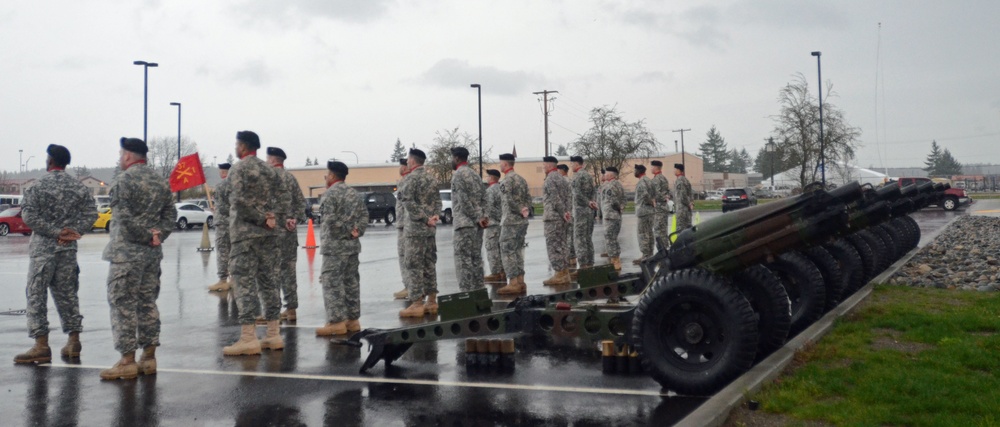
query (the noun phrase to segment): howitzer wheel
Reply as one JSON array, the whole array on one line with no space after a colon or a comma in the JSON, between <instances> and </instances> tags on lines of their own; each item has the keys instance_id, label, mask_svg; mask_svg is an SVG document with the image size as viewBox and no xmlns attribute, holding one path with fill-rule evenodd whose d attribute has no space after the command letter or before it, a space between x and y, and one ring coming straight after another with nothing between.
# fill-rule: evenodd
<instances>
[{"instance_id":1,"label":"howitzer wheel","mask_svg":"<svg viewBox=\"0 0 1000 427\"><path fill-rule=\"evenodd\" d=\"M858 253L862 262L863 272L863 282L860 287L851 290L851 293L855 292L866 284L877 274L876 270L878 266L877 259L872 248L865 239L855 233L844 237L844 241L851 245Z\"/></svg>"},{"instance_id":2,"label":"howitzer wheel","mask_svg":"<svg viewBox=\"0 0 1000 427\"><path fill-rule=\"evenodd\" d=\"M913 241L911 249L916 248L919 244L921 237L921 230L918 223L910 215L906 215L898 218L902 221L909 224L911 229L914 234Z\"/></svg>"},{"instance_id":3,"label":"howitzer wheel","mask_svg":"<svg viewBox=\"0 0 1000 427\"><path fill-rule=\"evenodd\" d=\"M904 242L904 253L916 248L919 243L919 227L915 231L912 224L901 217L898 217L886 224L899 232L903 238Z\"/></svg>"},{"instance_id":4,"label":"howitzer wheel","mask_svg":"<svg viewBox=\"0 0 1000 427\"><path fill-rule=\"evenodd\" d=\"M656 281L640 298L635 309L632 324L632 339L644 370L665 388L679 393L693 395L707 395L717 392L752 366L758 343L757 322L750 304L742 294L722 279L704 270L687 269L672 272Z\"/></svg>"},{"instance_id":5,"label":"howitzer wheel","mask_svg":"<svg viewBox=\"0 0 1000 427\"><path fill-rule=\"evenodd\" d=\"M871 231L871 229L866 229L855 233L867 242L872 251L872 254L876 267L874 272L869 281L887 269L893 263L891 250L880 237Z\"/></svg>"},{"instance_id":6,"label":"howitzer wheel","mask_svg":"<svg viewBox=\"0 0 1000 427\"><path fill-rule=\"evenodd\" d=\"M840 239L823 245L831 254L836 260L838 264L846 285L838 299L842 301L862 287L865 283L864 270L861 257L853 246L846 242Z\"/></svg>"},{"instance_id":7,"label":"howitzer wheel","mask_svg":"<svg viewBox=\"0 0 1000 427\"><path fill-rule=\"evenodd\" d=\"M826 294L824 280L819 268L805 256L797 251L790 251L780 255L775 261L764 265L778 276L791 301L792 315L789 337L794 336L809 326L823 315L826 302Z\"/></svg>"},{"instance_id":8,"label":"howitzer wheel","mask_svg":"<svg viewBox=\"0 0 1000 427\"><path fill-rule=\"evenodd\" d=\"M824 281L825 287L826 301L824 309L824 313L829 311L839 304L845 288L847 287L849 278L844 275L837 261L829 251L820 246L814 246L801 252L819 268Z\"/></svg>"},{"instance_id":9,"label":"howitzer wheel","mask_svg":"<svg viewBox=\"0 0 1000 427\"><path fill-rule=\"evenodd\" d=\"M892 238L895 244L896 255L895 260L896 262L900 259L909 251L910 239L908 231L903 229L892 222L888 222L879 225L878 228L884 231L888 236Z\"/></svg>"},{"instance_id":10,"label":"howitzer wheel","mask_svg":"<svg viewBox=\"0 0 1000 427\"><path fill-rule=\"evenodd\" d=\"M879 224L879 225L871 227L867 230L880 239L886 247L886 253L891 255L887 257L889 261L884 264L886 269L904 255L904 244L899 239L898 233L891 233L885 226L885 224Z\"/></svg>"},{"instance_id":11,"label":"howitzer wheel","mask_svg":"<svg viewBox=\"0 0 1000 427\"><path fill-rule=\"evenodd\" d=\"M776 275L762 265L756 265L734 275L733 280L738 289L748 300L757 319L758 331L758 340L755 360L760 361L782 346L786 342L791 325L791 302L785 289Z\"/></svg>"}]
</instances>

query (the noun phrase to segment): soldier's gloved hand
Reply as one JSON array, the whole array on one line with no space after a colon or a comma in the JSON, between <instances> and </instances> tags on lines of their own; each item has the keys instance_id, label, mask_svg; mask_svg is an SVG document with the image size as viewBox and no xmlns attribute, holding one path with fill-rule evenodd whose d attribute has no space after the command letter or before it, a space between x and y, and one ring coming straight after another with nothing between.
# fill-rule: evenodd
<instances>
[{"instance_id":1,"label":"soldier's gloved hand","mask_svg":"<svg viewBox=\"0 0 1000 427\"><path fill-rule=\"evenodd\" d=\"M297 221L293 218L289 218L286 222L285 226L288 231L295 231Z\"/></svg>"},{"instance_id":2,"label":"soldier's gloved hand","mask_svg":"<svg viewBox=\"0 0 1000 427\"><path fill-rule=\"evenodd\" d=\"M267 213L265 217L266 217L265 224L265 228L269 229L273 229L277 226L275 215L272 213Z\"/></svg>"},{"instance_id":3,"label":"soldier's gloved hand","mask_svg":"<svg viewBox=\"0 0 1000 427\"><path fill-rule=\"evenodd\" d=\"M427 224L430 227L435 227L439 220L439 216L438 215L434 215L428 219Z\"/></svg>"},{"instance_id":4,"label":"soldier's gloved hand","mask_svg":"<svg viewBox=\"0 0 1000 427\"><path fill-rule=\"evenodd\" d=\"M527 218L529 217L529 208L527 207L522 207L521 209L521 213L522 217Z\"/></svg>"},{"instance_id":5,"label":"soldier's gloved hand","mask_svg":"<svg viewBox=\"0 0 1000 427\"><path fill-rule=\"evenodd\" d=\"M152 237L151 242L151 246L156 247L161 245L161 242L160 237L161 233L159 230L155 229L151 229Z\"/></svg>"}]
</instances>

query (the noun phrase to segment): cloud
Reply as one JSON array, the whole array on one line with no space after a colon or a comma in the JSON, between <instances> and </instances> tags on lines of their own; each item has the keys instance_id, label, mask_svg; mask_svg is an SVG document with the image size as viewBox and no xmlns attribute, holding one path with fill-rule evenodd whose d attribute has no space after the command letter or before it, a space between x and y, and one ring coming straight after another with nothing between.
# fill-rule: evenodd
<instances>
[{"instance_id":1,"label":"cloud","mask_svg":"<svg viewBox=\"0 0 1000 427\"><path fill-rule=\"evenodd\" d=\"M638 84L663 83L668 82L673 80L673 72L667 73L659 71L655 71L651 72L647 72L639 75L633 78L631 82Z\"/></svg>"},{"instance_id":2,"label":"cloud","mask_svg":"<svg viewBox=\"0 0 1000 427\"><path fill-rule=\"evenodd\" d=\"M701 6L685 10L679 13L665 13L649 8L631 8L620 10L614 6L606 5L605 10L618 15L620 20L624 23L674 36L695 46L722 49L730 40L729 35L718 28L724 28L721 24L722 13L718 8L711 6Z\"/></svg>"},{"instance_id":3,"label":"cloud","mask_svg":"<svg viewBox=\"0 0 1000 427\"><path fill-rule=\"evenodd\" d=\"M836 29L843 28L849 23L849 19L842 9L825 2L805 2L798 0L751 0L736 4L729 8L726 12L726 16L733 16L738 18L738 22L752 24L761 24L781 28L803 28L810 29L817 28Z\"/></svg>"},{"instance_id":4,"label":"cloud","mask_svg":"<svg viewBox=\"0 0 1000 427\"><path fill-rule=\"evenodd\" d=\"M235 8L248 19L264 18L289 26L300 25L306 21L317 17L351 23L361 23L370 22L387 14L394 0L311 0L289 1L254 1L248 0L241 3Z\"/></svg>"},{"instance_id":5,"label":"cloud","mask_svg":"<svg viewBox=\"0 0 1000 427\"><path fill-rule=\"evenodd\" d=\"M228 80L233 81L243 81L255 86L268 86L274 79L277 75L276 71L268 66L260 59L250 60L228 74Z\"/></svg>"},{"instance_id":6,"label":"cloud","mask_svg":"<svg viewBox=\"0 0 1000 427\"><path fill-rule=\"evenodd\" d=\"M443 87L456 88L467 88L469 84L478 83L486 90L492 94L511 95L524 95L533 89L532 85L537 85L544 82L544 78L540 75L523 71L506 71L490 66L472 66L467 61L451 58L440 60L420 76L419 81Z\"/></svg>"}]
</instances>

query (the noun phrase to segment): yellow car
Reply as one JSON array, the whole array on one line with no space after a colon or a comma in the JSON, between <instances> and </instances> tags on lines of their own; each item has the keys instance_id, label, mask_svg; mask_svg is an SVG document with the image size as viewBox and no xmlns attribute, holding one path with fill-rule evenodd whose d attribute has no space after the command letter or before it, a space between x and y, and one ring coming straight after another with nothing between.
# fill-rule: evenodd
<instances>
[{"instance_id":1,"label":"yellow car","mask_svg":"<svg viewBox=\"0 0 1000 427\"><path fill-rule=\"evenodd\" d=\"M110 231L112 213L110 208L102 208L97 212L99 212L98 217L93 226L93 229L103 229L107 231Z\"/></svg>"}]
</instances>

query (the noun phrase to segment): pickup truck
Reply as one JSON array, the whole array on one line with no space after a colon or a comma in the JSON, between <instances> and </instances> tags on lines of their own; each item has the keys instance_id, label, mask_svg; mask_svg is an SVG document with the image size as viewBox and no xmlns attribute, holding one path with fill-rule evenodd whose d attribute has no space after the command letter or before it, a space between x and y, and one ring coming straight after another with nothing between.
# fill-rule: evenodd
<instances>
[{"instance_id":1,"label":"pickup truck","mask_svg":"<svg viewBox=\"0 0 1000 427\"><path fill-rule=\"evenodd\" d=\"M940 207L948 211L952 211L972 204L973 200L969 197L964 189L953 187L946 191L940 203ZM897 183L901 188L912 184L920 184L924 182L931 182L931 178L915 177L898 178Z\"/></svg>"}]
</instances>

